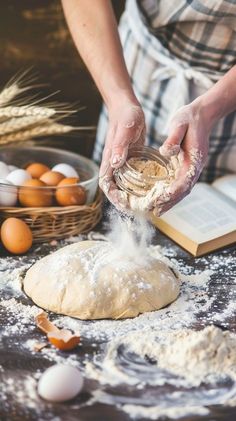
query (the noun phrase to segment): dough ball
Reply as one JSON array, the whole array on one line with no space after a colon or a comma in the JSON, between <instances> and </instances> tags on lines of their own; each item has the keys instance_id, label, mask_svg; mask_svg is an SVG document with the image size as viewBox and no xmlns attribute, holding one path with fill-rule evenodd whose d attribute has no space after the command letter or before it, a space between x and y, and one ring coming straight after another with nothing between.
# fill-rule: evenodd
<instances>
[{"instance_id":1,"label":"dough ball","mask_svg":"<svg viewBox=\"0 0 236 421\"><path fill-rule=\"evenodd\" d=\"M34 264L28 271L24 280L24 289L27 295L39 306L47 310L81 319L123 318L134 317L141 313L159 309L174 301L179 293L179 281L172 271L165 263L150 256L143 260L130 258L125 253L118 253L111 243L100 241L83 241L65 247L43 258Z\"/></svg>"}]
</instances>

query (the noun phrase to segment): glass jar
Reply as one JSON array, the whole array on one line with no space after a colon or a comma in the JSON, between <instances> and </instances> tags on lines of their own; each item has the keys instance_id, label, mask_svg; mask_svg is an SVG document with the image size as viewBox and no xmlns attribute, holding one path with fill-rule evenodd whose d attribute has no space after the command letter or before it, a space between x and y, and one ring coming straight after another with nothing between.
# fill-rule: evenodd
<instances>
[{"instance_id":1,"label":"glass jar","mask_svg":"<svg viewBox=\"0 0 236 421\"><path fill-rule=\"evenodd\" d=\"M124 165L120 168L115 170L113 174L116 184L120 189L130 194L141 197L146 195L158 181L168 180L173 174L173 169L170 161L165 158L154 148L146 146L142 146L140 147L136 147L129 149L128 156Z\"/></svg>"}]
</instances>

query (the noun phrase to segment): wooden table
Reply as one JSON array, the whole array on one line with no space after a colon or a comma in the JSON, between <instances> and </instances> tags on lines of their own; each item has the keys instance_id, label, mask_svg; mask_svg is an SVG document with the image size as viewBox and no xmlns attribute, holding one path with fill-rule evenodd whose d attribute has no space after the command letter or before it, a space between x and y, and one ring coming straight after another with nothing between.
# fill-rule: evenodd
<instances>
[{"instance_id":1,"label":"wooden table","mask_svg":"<svg viewBox=\"0 0 236 421\"><path fill-rule=\"evenodd\" d=\"M64 404L54 404L46 403L38 398L38 404L40 409L40 413L24 403L24 393L29 393L26 391L22 391L22 400L19 404L19 399L15 399L14 392L8 394L7 400L0 400L0 421L7 421L47 420L80 421L128 421L130 418L124 413L112 406L101 404L96 404L78 409L78 404L85 402L90 398L90 393L96 386L96 382L91 380L86 380L84 389L82 394L72 402ZM20 388L22 376L33 374L38 370L42 371L53 363L44 358L43 354L37 353L32 354L23 347L24 342L33 336L34 339L42 340L42 337L37 328L31 327L30 333L21 335L12 333L8 337L4 336L1 338L0 359L0 364L3 368L0 372L0 385L7 376L13 380L13 386L18 384ZM216 256L223 262L219 271L212 276L210 287L211 292L217 287L220 301L216 308L214 308L214 312L221 312L224 308L228 299L228 291L235 294L236 260L236 246L231 247L226 250L217 252L208 256L207 258L200 258L196 259L192 257L165 237L158 233L154 241L165 247L170 248L175 251L177 259L187 263L186 264L193 269L206 270ZM236 420L236 408L230 408L218 406L211 407L211 415L202 417L196 416L184 418L186 420L232 421ZM38 258L52 250L51 246L45 245L39 253L37 245L34 247L28 256L12 258L11 263L11 269L15 267L32 260L32 258ZM78 348L74 353L80 358L85 354L94 351L89 340L83 342L83 346ZM236 331L236 322L235 317L231 317L225 326L223 322L221 327L234 331ZM7 321L7 315L4 308L1 308L0 314L1 329ZM135 392L135 388L128 386L122 393L132 397ZM235 261L229 266L227 256L235 256ZM9 298L9 291L3 291L1 298ZM204 323L199 319L199 327L204 327ZM30 303L30 299L24 298L24 303ZM3 250L1 250L0 257L6 256ZM103 343L97 343L97 350L101 347ZM5 261L0 259L0 277L1 275L1 262ZM102 225L97 228L103 232ZM64 354L65 362L68 354ZM11 319L13 324L18 322ZM210 314L208 314L208 320L210 320ZM223 275L227 272L227 276ZM228 287L225 288L226 283Z\"/></svg>"}]
</instances>

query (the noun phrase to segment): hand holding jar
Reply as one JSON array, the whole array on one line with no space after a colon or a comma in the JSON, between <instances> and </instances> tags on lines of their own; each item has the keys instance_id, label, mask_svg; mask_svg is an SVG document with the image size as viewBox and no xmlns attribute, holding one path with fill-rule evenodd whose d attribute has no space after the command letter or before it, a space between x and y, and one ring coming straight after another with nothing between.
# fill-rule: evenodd
<instances>
[{"instance_id":1,"label":"hand holding jar","mask_svg":"<svg viewBox=\"0 0 236 421\"><path fill-rule=\"evenodd\" d=\"M156 150L150 147L142 146L143 147L130 148L127 159L124 165L118 169L115 170L113 174L116 185L116 190L117 194L116 199L119 199L119 202L113 202L119 209L125 212L128 211L142 213L147 213L153 211L158 207L157 201L160 197L164 201L169 201L169 192L170 186L175 178L176 172L179 168L178 159L171 158L170 160L166 159Z\"/></svg>"},{"instance_id":2,"label":"hand holding jar","mask_svg":"<svg viewBox=\"0 0 236 421\"><path fill-rule=\"evenodd\" d=\"M110 200L116 207L126 211L140 211L146 213L150 211L159 216L168 210L186 196L191 190L198 179L208 156L208 140L211 127L211 120L206 119L201 106L200 100L196 100L187 106L181 108L175 115L170 125L169 135L160 149L160 155L156 150L152 149L152 154L149 158L145 155L148 150L143 150L144 156L140 150L138 158L150 160L154 159L160 164L165 166L167 171L166 177L159 178L160 174L156 175L157 178L152 177L153 185L143 195L137 194L137 184L136 187L136 192L127 191L126 186L119 184L119 178L117 178L117 171L114 173L116 184L112 181L108 190L104 190ZM122 168L123 162L117 166L121 175L127 170L127 161ZM146 173L150 168L150 164L146 167ZM133 154L129 152L128 157ZM130 169L127 175L130 176Z\"/></svg>"},{"instance_id":3,"label":"hand holding jar","mask_svg":"<svg viewBox=\"0 0 236 421\"><path fill-rule=\"evenodd\" d=\"M122 202L122 193L118 190L113 177L113 171L118 168L122 167L126 160L128 153L130 147L143 145L145 138L145 123L143 111L137 103L125 101L125 104L122 103L114 108L109 108L109 125L100 169L99 184L101 188L109 199L115 206L119 207Z\"/></svg>"}]
</instances>

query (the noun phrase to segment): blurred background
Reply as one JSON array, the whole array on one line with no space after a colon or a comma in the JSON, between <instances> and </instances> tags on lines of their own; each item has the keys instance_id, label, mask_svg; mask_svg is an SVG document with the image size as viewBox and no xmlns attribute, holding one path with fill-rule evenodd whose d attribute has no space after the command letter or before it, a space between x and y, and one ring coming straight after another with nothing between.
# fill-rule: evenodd
<instances>
[{"instance_id":1,"label":"blurred background","mask_svg":"<svg viewBox=\"0 0 236 421\"><path fill-rule=\"evenodd\" d=\"M84 108L69 120L71 124L82 126L96 126L101 106L101 98L87 70L75 48L64 18L60 0L10 0L0 3L0 54L1 58L0 73L0 88L15 74L32 67L32 73L38 74L40 83L47 84L41 90L43 96L55 91L60 90L54 99L71 103L75 103ZM95 130L91 130L72 134L65 137L57 137L37 141L37 142L74 151L90 157L93 149L95 134ZM125 1L121 0L117 1L113 0L113 4L118 21L123 10Z\"/></svg>"}]
</instances>

